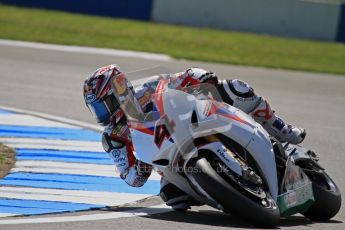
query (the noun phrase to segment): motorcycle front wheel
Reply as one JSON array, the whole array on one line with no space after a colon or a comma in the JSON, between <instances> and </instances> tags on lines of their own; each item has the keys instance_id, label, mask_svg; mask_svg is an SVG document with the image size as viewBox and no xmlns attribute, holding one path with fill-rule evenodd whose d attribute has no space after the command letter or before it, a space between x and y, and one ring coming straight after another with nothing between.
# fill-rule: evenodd
<instances>
[{"instance_id":1,"label":"motorcycle front wheel","mask_svg":"<svg viewBox=\"0 0 345 230\"><path fill-rule=\"evenodd\" d=\"M239 191L229 184L223 177L219 175L206 158L201 157L201 158L192 159L188 165L193 168L191 175L207 194L208 194L222 206L224 210L247 221L255 226L268 227L276 226L280 219L280 214L279 209L274 201L268 192L266 192L266 201L262 202L251 199L243 192Z\"/></svg>"}]
</instances>

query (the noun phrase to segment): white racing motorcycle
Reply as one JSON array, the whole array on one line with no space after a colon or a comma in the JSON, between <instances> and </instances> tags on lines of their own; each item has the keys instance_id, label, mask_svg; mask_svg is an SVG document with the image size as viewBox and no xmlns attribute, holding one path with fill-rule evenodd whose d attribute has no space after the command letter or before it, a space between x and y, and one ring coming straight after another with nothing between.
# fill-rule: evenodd
<instances>
[{"instance_id":1,"label":"white racing motorcycle","mask_svg":"<svg viewBox=\"0 0 345 230\"><path fill-rule=\"evenodd\" d=\"M113 90L115 95L121 103L130 124L136 158L153 166L164 178L178 187L199 203L208 205L240 217L255 225L264 226L274 226L278 224L280 217L300 213L312 220L328 220L337 214L341 205L341 195L337 186L318 163L316 155L311 151L296 145L287 144L283 145L268 134L261 125L256 122L247 114L236 108L222 102L215 88L209 85L203 85L183 91L170 89L168 81L160 80L157 86L155 94L151 96L155 105L153 111L146 113L141 112L138 103L130 91L123 89L127 82L122 82L119 88L119 82L113 83Z\"/></svg>"}]
</instances>

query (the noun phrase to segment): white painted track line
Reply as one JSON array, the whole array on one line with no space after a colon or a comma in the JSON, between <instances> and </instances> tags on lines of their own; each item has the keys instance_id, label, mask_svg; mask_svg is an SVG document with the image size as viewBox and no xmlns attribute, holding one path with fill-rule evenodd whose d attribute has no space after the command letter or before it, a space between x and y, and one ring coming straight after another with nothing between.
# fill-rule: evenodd
<instances>
[{"instance_id":1,"label":"white painted track line","mask_svg":"<svg viewBox=\"0 0 345 230\"><path fill-rule=\"evenodd\" d=\"M163 213L171 211L171 209L164 204L162 205L152 206L150 207L132 210L117 212L109 212L101 214L93 214L78 216L73 216L53 217L39 218L35 218L25 219L27 218L17 219L1 220L0 225L26 224L35 223L46 223L69 222L78 222L89 221L104 220L121 218L130 217L143 216L156 214Z\"/></svg>"},{"instance_id":2,"label":"white painted track line","mask_svg":"<svg viewBox=\"0 0 345 230\"><path fill-rule=\"evenodd\" d=\"M44 113L36 112L28 110L20 109L4 106L0 106L0 109L6 110L20 114L29 115L58 122L68 124L85 128L93 130L98 132L102 132L103 131L103 127L85 122L83 122L58 116L48 114Z\"/></svg>"},{"instance_id":3,"label":"white painted track line","mask_svg":"<svg viewBox=\"0 0 345 230\"><path fill-rule=\"evenodd\" d=\"M17 168L13 168L10 172L13 173L17 172L30 173L43 173L50 174L48 173L58 174L77 175L97 176L113 177L117 177L114 172L98 172L95 170L77 170L61 168L50 168L34 167L30 168L26 167L15 167Z\"/></svg>"},{"instance_id":4,"label":"white painted track line","mask_svg":"<svg viewBox=\"0 0 345 230\"><path fill-rule=\"evenodd\" d=\"M115 193L100 192L84 191L74 190L42 189L23 187L8 187L2 186L0 189L0 198L20 199L24 199L44 201L53 201L64 202L81 203L98 205L111 206L115 206L133 202L135 200L140 200L148 197L148 195L142 194Z\"/></svg>"},{"instance_id":5,"label":"white painted track line","mask_svg":"<svg viewBox=\"0 0 345 230\"><path fill-rule=\"evenodd\" d=\"M17 214L7 213L0 213L0 218L5 217L9 217L14 216ZM1 221L0 224L1 226Z\"/></svg>"},{"instance_id":6,"label":"white painted track line","mask_svg":"<svg viewBox=\"0 0 345 230\"><path fill-rule=\"evenodd\" d=\"M62 194L72 196L88 197L99 198L112 198L114 194L113 192L90 191L78 190L66 190L56 189L36 188L26 187L6 186L2 186L1 188L0 186L0 191L8 191L19 192L36 193L40 193L53 194L57 195ZM129 195L131 194L125 193L116 193L119 194L124 194Z\"/></svg>"},{"instance_id":7,"label":"white painted track line","mask_svg":"<svg viewBox=\"0 0 345 230\"><path fill-rule=\"evenodd\" d=\"M72 163L66 162L36 161L23 160L21 161L17 161L14 168L10 172L24 172L45 173L49 173L72 174L85 175L96 176L119 177L119 174L115 170L115 166L113 165L92 164ZM152 172L150 179L153 180L160 180L161 176L156 172Z\"/></svg>"},{"instance_id":8,"label":"white painted track line","mask_svg":"<svg viewBox=\"0 0 345 230\"><path fill-rule=\"evenodd\" d=\"M58 122L54 122L49 120L31 116L19 114L2 114L1 117L0 121L0 125L6 125L27 126L33 126L48 127L69 128L80 128L78 127Z\"/></svg>"},{"instance_id":9,"label":"white painted track line","mask_svg":"<svg viewBox=\"0 0 345 230\"><path fill-rule=\"evenodd\" d=\"M70 174L87 175L96 176L119 177L118 173L115 172L115 166L113 165L90 164L76 163L59 162L53 161L55 162L49 161L35 161L24 160L20 161L17 161L14 168L10 172L24 172L47 173L53 173Z\"/></svg>"},{"instance_id":10,"label":"white painted track line","mask_svg":"<svg viewBox=\"0 0 345 230\"><path fill-rule=\"evenodd\" d=\"M0 39L0 45L7 46L21 47L26 48L30 48L46 50L50 50L63 52L80 53L95 54L112 56L121 57L134 58L138 58L150 60L163 61L169 61L173 59L167 55L162 54L158 54L143 52L132 51L103 48L86 47L78 46L56 45L52 44L48 44L33 42L17 41Z\"/></svg>"},{"instance_id":11,"label":"white painted track line","mask_svg":"<svg viewBox=\"0 0 345 230\"><path fill-rule=\"evenodd\" d=\"M59 168L85 170L91 170L109 172L113 172L114 175L114 170L115 166L113 165L92 164L75 163L59 162L53 161L55 162L48 161L44 161L26 160L16 161L16 167L29 168L41 167L44 168Z\"/></svg>"},{"instance_id":12,"label":"white painted track line","mask_svg":"<svg viewBox=\"0 0 345 230\"><path fill-rule=\"evenodd\" d=\"M104 151L101 143L99 142L80 141L58 140L41 139L35 138L0 138L0 142L1 142L13 148L19 148L42 149L64 150L81 151L87 151L100 152L104 153Z\"/></svg>"}]
</instances>

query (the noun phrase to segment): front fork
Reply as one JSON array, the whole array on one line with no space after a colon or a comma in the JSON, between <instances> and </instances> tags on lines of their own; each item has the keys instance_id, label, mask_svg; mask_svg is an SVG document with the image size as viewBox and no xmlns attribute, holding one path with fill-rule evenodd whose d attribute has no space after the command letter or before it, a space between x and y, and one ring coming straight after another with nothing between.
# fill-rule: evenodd
<instances>
[{"instance_id":1,"label":"front fork","mask_svg":"<svg viewBox=\"0 0 345 230\"><path fill-rule=\"evenodd\" d=\"M210 136L205 138L209 143L198 148L198 152L202 152L203 150L207 150L207 152L213 152L215 155L227 168L229 170L246 180L254 184L258 185L263 183L261 178L253 171L251 167L249 167L245 159L233 150L226 146L215 136Z\"/></svg>"}]
</instances>

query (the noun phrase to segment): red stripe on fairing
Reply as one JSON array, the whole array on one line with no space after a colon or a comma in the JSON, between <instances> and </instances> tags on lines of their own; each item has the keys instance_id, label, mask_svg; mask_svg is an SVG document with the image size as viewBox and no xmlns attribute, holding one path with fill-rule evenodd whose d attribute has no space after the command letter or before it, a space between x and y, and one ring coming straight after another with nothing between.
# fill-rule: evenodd
<instances>
[{"instance_id":1,"label":"red stripe on fairing","mask_svg":"<svg viewBox=\"0 0 345 230\"><path fill-rule=\"evenodd\" d=\"M210 104L211 107L208 112L207 116L210 116L214 114L215 112L216 114L217 108L217 107L214 102L211 102L211 106Z\"/></svg>"},{"instance_id":2,"label":"red stripe on fairing","mask_svg":"<svg viewBox=\"0 0 345 230\"><path fill-rule=\"evenodd\" d=\"M168 83L168 80L160 80L156 89L155 94L153 99L159 113L162 117L164 115L163 100L163 93L165 89L165 87Z\"/></svg>"},{"instance_id":3,"label":"red stripe on fairing","mask_svg":"<svg viewBox=\"0 0 345 230\"><path fill-rule=\"evenodd\" d=\"M154 135L154 131L146 127L142 124L141 123L137 123L131 122L129 125L129 127L141 132L149 135Z\"/></svg>"},{"instance_id":4,"label":"red stripe on fairing","mask_svg":"<svg viewBox=\"0 0 345 230\"><path fill-rule=\"evenodd\" d=\"M212 103L211 107L209 111L209 116L215 113L220 115L226 117L244 124L248 125L248 122L235 115L229 113L225 107L223 106L227 105L225 103L221 103L214 101L212 101Z\"/></svg>"},{"instance_id":5,"label":"red stripe on fairing","mask_svg":"<svg viewBox=\"0 0 345 230\"><path fill-rule=\"evenodd\" d=\"M235 115L225 113L221 112L217 114L219 114L220 115L231 119L239 122L244 124L248 124L246 121Z\"/></svg>"}]
</instances>

